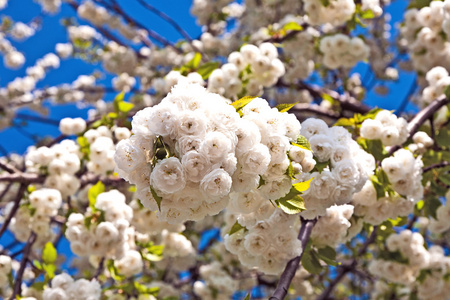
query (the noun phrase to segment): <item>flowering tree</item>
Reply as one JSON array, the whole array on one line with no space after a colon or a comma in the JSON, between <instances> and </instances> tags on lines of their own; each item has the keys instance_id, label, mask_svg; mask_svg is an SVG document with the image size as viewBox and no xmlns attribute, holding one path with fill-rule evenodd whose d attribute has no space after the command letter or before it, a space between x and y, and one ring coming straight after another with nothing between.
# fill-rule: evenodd
<instances>
[{"instance_id":1,"label":"flowering tree","mask_svg":"<svg viewBox=\"0 0 450 300\"><path fill-rule=\"evenodd\" d=\"M450 1L411 0L392 37L388 0L314 0L193 0L191 11L203 29L197 40L191 37L178 22L146 0L136 0L142 7L172 25L185 39L174 43L134 18L119 0L36 0L42 7L42 14L26 24L5 16L0 27L0 48L6 68L21 68L26 58L9 40L25 40L40 30L40 17L59 13L60 9L71 7L78 17L62 19L69 39L26 69L26 76L16 78L0 89L0 124L5 129L23 116L23 107L42 112L42 103L60 104L73 103L90 107L88 119L64 118L59 121L60 137L41 140L23 155L10 154L0 158L0 201L1 209L0 296L7 299L263 299L447 299L450 294L450 191L450 75ZM81 74L75 81L37 89L35 84L67 57L101 65L102 74L113 78L110 87L98 83L101 74ZM366 105L374 91L389 96L388 82L397 80L399 68L413 72L418 76L397 113ZM404 107L410 99L417 106L417 114L403 114ZM70 244L70 251L60 250L63 242ZM33 117L33 121L47 122L47 117ZM8 5L7 0L0 0L0 9ZM364 78L357 71L366 68Z\"/></svg>"}]
</instances>

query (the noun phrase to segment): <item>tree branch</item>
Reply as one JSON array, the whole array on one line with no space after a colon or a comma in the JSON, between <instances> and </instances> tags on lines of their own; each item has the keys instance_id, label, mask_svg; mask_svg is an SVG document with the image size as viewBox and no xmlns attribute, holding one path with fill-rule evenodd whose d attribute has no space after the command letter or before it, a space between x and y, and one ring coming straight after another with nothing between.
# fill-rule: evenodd
<instances>
[{"instance_id":1,"label":"tree branch","mask_svg":"<svg viewBox=\"0 0 450 300\"><path fill-rule=\"evenodd\" d=\"M345 276L349 272L354 270L358 263L358 259L363 255L364 255L367 250L368 246L375 241L376 236L377 232L377 227L375 226L369 238L365 241L363 245L358 252L356 256L349 264L343 265L339 267L339 272L336 277L332 280L328 286L316 300L326 300L332 292L336 286Z\"/></svg>"},{"instance_id":2,"label":"tree branch","mask_svg":"<svg viewBox=\"0 0 450 300\"><path fill-rule=\"evenodd\" d=\"M12 207L10 212L7 217L6 217L2 226L0 229L0 239L4 233L7 229L12 219L16 213L20 205L20 202L25 191L27 187L27 185L26 184L22 184L20 187L16 197L14 201L13 207Z\"/></svg>"},{"instance_id":3,"label":"tree branch","mask_svg":"<svg viewBox=\"0 0 450 300\"><path fill-rule=\"evenodd\" d=\"M11 294L10 300L12 300L16 298L16 296L21 294L21 288L22 280L26 265L33 245L36 240L37 236L36 233L32 232L24 248L23 252L23 256L20 265L18 272L17 270L16 278L12 295Z\"/></svg>"},{"instance_id":4,"label":"tree branch","mask_svg":"<svg viewBox=\"0 0 450 300\"><path fill-rule=\"evenodd\" d=\"M304 252L304 250L308 242L313 228L317 221L317 218L312 220L302 220L302 226L299 233L298 238L302 244L302 253L298 256L290 260L287 264L282 274L275 290L272 296L268 300L282 300L286 295L290 284L300 264L301 258Z\"/></svg>"}]
</instances>

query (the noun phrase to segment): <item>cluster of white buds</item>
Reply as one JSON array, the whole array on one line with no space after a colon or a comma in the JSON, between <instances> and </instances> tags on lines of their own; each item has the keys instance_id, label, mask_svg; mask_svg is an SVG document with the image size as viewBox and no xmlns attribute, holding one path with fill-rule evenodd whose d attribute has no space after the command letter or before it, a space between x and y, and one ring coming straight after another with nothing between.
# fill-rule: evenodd
<instances>
[{"instance_id":1,"label":"cluster of white buds","mask_svg":"<svg viewBox=\"0 0 450 300\"><path fill-rule=\"evenodd\" d=\"M408 145L408 149L414 153L423 154L430 148L434 145L434 141L427 133L422 131L417 131L413 136L413 141L414 143Z\"/></svg>"},{"instance_id":2,"label":"cluster of white buds","mask_svg":"<svg viewBox=\"0 0 450 300\"><path fill-rule=\"evenodd\" d=\"M144 265L141 254L138 251L134 250L127 250L120 259L115 259L114 264L117 269L119 273L127 277L128 277L141 273Z\"/></svg>"},{"instance_id":3,"label":"cluster of white buds","mask_svg":"<svg viewBox=\"0 0 450 300\"><path fill-rule=\"evenodd\" d=\"M90 145L90 152L89 156L90 160L87 164L88 171L95 173L93 174L105 175L114 170L115 166L114 157L115 149L115 145L113 141L111 130L105 126L101 126L96 129L91 129L85 132L84 136L87 140Z\"/></svg>"},{"instance_id":4,"label":"cluster of white buds","mask_svg":"<svg viewBox=\"0 0 450 300\"><path fill-rule=\"evenodd\" d=\"M388 281L413 287L417 286L418 295L420 299L445 299L450 289L450 285L444 276L450 271L450 257L446 256L442 248L436 245L432 246L427 250L424 246L424 237L419 233L414 233L409 230L405 230L397 234L393 234L388 237L386 241L387 250L391 253L397 253L401 255L402 261L386 259L377 259L371 262L369 266L369 272Z\"/></svg>"},{"instance_id":5,"label":"cluster of white buds","mask_svg":"<svg viewBox=\"0 0 450 300\"><path fill-rule=\"evenodd\" d=\"M85 216L79 213L72 213L69 217L67 223L66 237L70 242L71 251L79 256L87 256L92 255L118 259L122 257L130 250L134 248L134 228L129 226L133 216L132 208L125 203L125 196L115 189L111 191L99 194L96 199L95 209Z\"/></svg>"},{"instance_id":6,"label":"cluster of white buds","mask_svg":"<svg viewBox=\"0 0 450 300\"><path fill-rule=\"evenodd\" d=\"M200 277L205 281L196 281L194 284L194 290L195 294L205 300L220 299L231 299L238 286L238 281L233 279L229 274L222 269L222 265L218 262L214 262L207 265L202 265L199 269Z\"/></svg>"},{"instance_id":7,"label":"cluster of white buds","mask_svg":"<svg viewBox=\"0 0 450 300\"><path fill-rule=\"evenodd\" d=\"M17 51L15 47L11 45L10 41L5 38L4 34L0 34L0 52L4 55L3 59L4 63L5 66L12 69L16 69L21 67L25 62L25 57L21 52Z\"/></svg>"},{"instance_id":8,"label":"cluster of white buds","mask_svg":"<svg viewBox=\"0 0 450 300\"><path fill-rule=\"evenodd\" d=\"M423 107L429 104L434 100L438 98L444 94L445 90L450 84L450 77L448 71L444 67L438 66L433 68L427 72L425 77L428 84L428 86L424 88L418 104Z\"/></svg>"},{"instance_id":9,"label":"cluster of white buds","mask_svg":"<svg viewBox=\"0 0 450 300\"><path fill-rule=\"evenodd\" d=\"M120 74L122 73L133 74L137 66L138 59L136 53L133 49L123 46L111 41L106 45L103 56L102 54L103 64L104 68L108 71L112 73Z\"/></svg>"},{"instance_id":10,"label":"cluster of white buds","mask_svg":"<svg viewBox=\"0 0 450 300\"><path fill-rule=\"evenodd\" d=\"M30 148L27 153L25 163L28 171L33 172L39 171L40 168L46 168L49 174L44 182L44 186L59 190L63 198L74 194L80 188L80 180L74 175L80 168L80 159L82 156L79 150L79 146L72 140L65 140L60 143L54 145L49 148L44 146L36 149Z\"/></svg>"},{"instance_id":11,"label":"cluster of white buds","mask_svg":"<svg viewBox=\"0 0 450 300\"><path fill-rule=\"evenodd\" d=\"M136 79L128 74L129 73L123 73L118 76L113 78L112 81L113 86L115 90L120 91L128 92L134 87L136 83Z\"/></svg>"},{"instance_id":12,"label":"cluster of white buds","mask_svg":"<svg viewBox=\"0 0 450 300\"><path fill-rule=\"evenodd\" d=\"M349 36L342 34L335 34L337 35L327 36L321 39L319 49L324 55L323 62L325 66L331 69L336 69L340 67L349 68L353 67L357 62L368 59L370 51L370 49L361 38L357 37L350 38Z\"/></svg>"},{"instance_id":13,"label":"cluster of white buds","mask_svg":"<svg viewBox=\"0 0 450 300\"><path fill-rule=\"evenodd\" d=\"M359 192L370 175L372 175L375 167L375 160L373 156L364 151L352 138L349 132L344 128L339 126L329 127L325 122L319 119L310 118L302 123L301 134L309 140L315 159L320 163L326 163L327 165L322 171L304 174L298 178L304 180L314 178L311 182L309 189L302 196L305 201L306 210L302 212L302 216L309 219L325 214L327 208L335 204L340 205L345 204L350 202L354 193Z\"/></svg>"},{"instance_id":14,"label":"cluster of white buds","mask_svg":"<svg viewBox=\"0 0 450 300\"><path fill-rule=\"evenodd\" d=\"M347 205L335 205L327 208L325 215L320 217L313 229L311 236L314 245L320 248L327 246L335 247L346 240L347 232L351 225L349 221L353 213L354 207L351 205L345 204Z\"/></svg>"},{"instance_id":15,"label":"cluster of white buds","mask_svg":"<svg viewBox=\"0 0 450 300\"><path fill-rule=\"evenodd\" d=\"M61 132L62 133L66 135L76 135L82 133L86 128L86 122L84 119L80 118L64 118L60 120L59 128Z\"/></svg>"},{"instance_id":16,"label":"cluster of white buds","mask_svg":"<svg viewBox=\"0 0 450 300\"><path fill-rule=\"evenodd\" d=\"M32 27L22 22L15 22L10 32L11 36L15 39L21 41L22 41L34 35L36 30Z\"/></svg>"},{"instance_id":17,"label":"cluster of white buds","mask_svg":"<svg viewBox=\"0 0 450 300\"><path fill-rule=\"evenodd\" d=\"M407 122L404 118L398 117L391 112L387 110L383 110L378 112L374 119L368 119L364 120L360 128L361 136L368 139L379 139L384 146L389 146L400 145L404 143L407 139L409 134L407 127Z\"/></svg>"},{"instance_id":18,"label":"cluster of white buds","mask_svg":"<svg viewBox=\"0 0 450 300\"><path fill-rule=\"evenodd\" d=\"M43 293L42 297L46 300L64 299L71 300L81 299L92 300L97 300L101 299L101 287L98 281L94 279L90 281L83 279L74 280L70 275L66 273L61 274L57 275L51 280L51 287L46 288Z\"/></svg>"},{"instance_id":19,"label":"cluster of white buds","mask_svg":"<svg viewBox=\"0 0 450 300\"><path fill-rule=\"evenodd\" d=\"M259 221L253 226L249 226L231 234L227 233L224 237L224 242L228 251L238 256L240 263L249 268L256 267L261 271L267 274L277 275L281 273L288 261L302 252L302 247L301 243L297 238L298 230L300 226L298 216L285 214L281 209L276 209L271 216L264 221ZM227 224L229 228L233 224Z\"/></svg>"},{"instance_id":20,"label":"cluster of white buds","mask_svg":"<svg viewBox=\"0 0 450 300\"><path fill-rule=\"evenodd\" d=\"M176 86L168 96L157 105L140 111L133 118L132 124L134 136L118 143L115 158L117 166L116 170L122 178L137 186L137 194L143 205L153 211L159 209L157 199L160 203L160 217L170 223L179 223L188 220L201 220L208 214L216 215L228 205L230 192L246 193L258 188L261 176L266 182L259 188L265 199L275 200L287 194L292 186L292 181L286 172L290 164L287 154L292 148L290 143L296 141L300 130L300 124L294 116L271 108L264 99L258 98L253 100L241 109L242 119L234 107L218 95L209 93L200 85L184 83ZM298 163L296 174L301 173L302 167L310 171L315 164L311 157L304 166ZM298 158L293 160L303 163L305 154L299 149Z\"/></svg>"},{"instance_id":21,"label":"cluster of white buds","mask_svg":"<svg viewBox=\"0 0 450 300\"><path fill-rule=\"evenodd\" d=\"M374 225L378 225L389 219L395 219L398 217L408 216L414 209L414 201L411 201L399 196L392 196L394 197L385 196L377 199L377 194L374 186L371 180L367 180L361 191L353 195L352 203L355 207L355 215L362 218L367 223Z\"/></svg>"},{"instance_id":22,"label":"cluster of white buds","mask_svg":"<svg viewBox=\"0 0 450 300\"><path fill-rule=\"evenodd\" d=\"M422 179L422 171L423 163L420 157L415 158L411 152L405 149L401 149L396 151L393 156L384 159L381 164L382 168L386 173L393 188L397 193L416 203L423 197L423 187L421 183Z\"/></svg>"},{"instance_id":23,"label":"cluster of white buds","mask_svg":"<svg viewBox=\"0 0 450 300\"><path fill-rule=\"evenodd\" d=\"M437 234L445 232L450 229L450 190L445 194L446 200L445 205L442 205L437 208L436 213L436 218L430 219L430 222L428 228L429 231Z\"/></svg>"},{"instance_id":24,"label":"cluster of white buds","mask_svg":"<svg viewBox=\"0 0 450 300\"><path fill-rule=\"evenodd\" d=\"M324 6L324 1L316 0L307 0L303 2L305 11L309 18L308 22L313 25L321 25L329 23L335 26L341 25L347 21L350 20L355 11L356 6L353 0L338 0L328 1L328 5Z\"/></svg>"}]
</instances>

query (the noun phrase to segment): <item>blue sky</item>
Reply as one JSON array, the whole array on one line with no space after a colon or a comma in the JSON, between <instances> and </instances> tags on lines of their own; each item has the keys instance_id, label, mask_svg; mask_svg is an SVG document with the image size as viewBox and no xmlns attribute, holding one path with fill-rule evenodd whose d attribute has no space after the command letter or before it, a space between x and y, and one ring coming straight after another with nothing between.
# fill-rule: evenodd
<instances>
[{"instance_id":1,"label":"blue sky","mask_svg":"<svg viewBox=\"0 0 450 300\"><path fill-rule=\"evenodd\" d=\"M34 36L23 42L11 41L17 49L25 54L27 60L24 66L17 70L6 69L0 60L0 86L4 87L8 82L19 76L24 76L26 67L34 65L35 61L50 52L54 52L54 47L56 43L68 42L65 28L61 24L61 17L76 17L74 10L68 5L63 3L61 10L57 15L42 15L42 27ZM61 60L61 67L48 73L45 79L36 84L40 88L74 81L80 74L91 74L96 70L102 70L101 64L87 64L78 59ZM144 8L135 0L118 0L124 10L138 21L174 42L181 38L180 34L166 22ZM386 84L390 91L388 98L381 96L372 91L367 94L366 103L372 106L377 106L392 110L397 109L414 80L414 74L401 71L399 81ZM191 1L183 0L158 1L154 0L145 0L151 4L163 11L174 19L194 38L200 36L201 30L189 12ZM0 11L0 16L9 15L16 21L28 22L42 13L40 6L31 0L10 0L6 9ZM8 152L24 153L27 147L35 142L25 133L20 133L16 128L0 131L0 146ZM72 105L52 105L48 103L43 103L50 111L48 118L56 120L66 117L87 117L87 109L79 109ZM20 125L25 130L32 135L45 136L45 135L56 136L60 133L56 126L29 121L27 125ZM388 9L394 23L400 19L408 1L404 0L395 0ZM364 75L368 69L363 63L354 69ZM111 87L111 76L106 76L100 83ZM24 108L20 113L33 115L37 113ZM106 95L104 100L111 100L115 94ZM413 111L414 107L409 105L405 111ZM82 24L86 22L77 20Z\"/></svg>"}]
</instances>

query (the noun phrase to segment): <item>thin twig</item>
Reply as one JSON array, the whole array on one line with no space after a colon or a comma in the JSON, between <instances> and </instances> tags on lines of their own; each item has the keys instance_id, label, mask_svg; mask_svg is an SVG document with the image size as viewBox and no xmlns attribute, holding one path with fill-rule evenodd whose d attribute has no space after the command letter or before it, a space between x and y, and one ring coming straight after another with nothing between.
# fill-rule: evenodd
<instances>
[{"instance_id":1,"label":"thin twig","mask_svg":"<svg viewBox=\"0 0 450 300\"><path fill-rule=\"evenodd\" d=\"M37 236L36 233L32 232L24 248L23 252L23 256L20 265L18 272L17 270L16 278L12 295L11 294L10 300L11 300L15 299L17 295L21 295L21 290L22 280L26 265L33 245L36 240Z\"/></svg>"},{"instance_id":2,"label":"thin twig","mask_svg":"<svg viewBox=\"0 0 450 300\"><path fill-rule=\"evenodd\" d=\"M103 271L104 267L105 257L102 257L99 263L99 265L96 271L96 272L92 278L92 279L96 279L100 276Z\"/></svg>"},{"instance_id":3,"label":"thin twig","mask_svg":"<svg viewBox=\"0 0 450 300\"><path fill-rule=\"evenodd\" d=\"M275 290L273 294L268 300L282 300L286 295L288 291L291 282L300 264L301 258L303 254L310 237L313 228L317 221L317 219L312 220L302 220L302 225L298 237L302 244L302 251L300 255L290 260L287 264L283 272L280 277L279 281Z\"/></svg>"},{"instance_id":4,"label":"thin twig","mask_svg":"<svg viewBox=\"0 0 450 300\"><path fill-rule=\"evenodd\" d=\"M430 166L423 168L423 173L424 173L436 168L442 168L448 166L450 166L450 162L446 161L444 161L439 163L438 163L430 165Z\"/></svg>"},{"instance_id":5,"label":"thin twig","mask_svg":"<svg viewBox=\"0 0 450 300\"><path fill-rule=\"evenodd\" d=\"M7 229L12 219L16 213L20 205L21 200L24 193L27 187L27 185L23 183L20 187L16 197L14 201L13 207L11 209L8 215L5 219L0 230L0 239L4 233Z\"/></svg>"}]
</instances>

